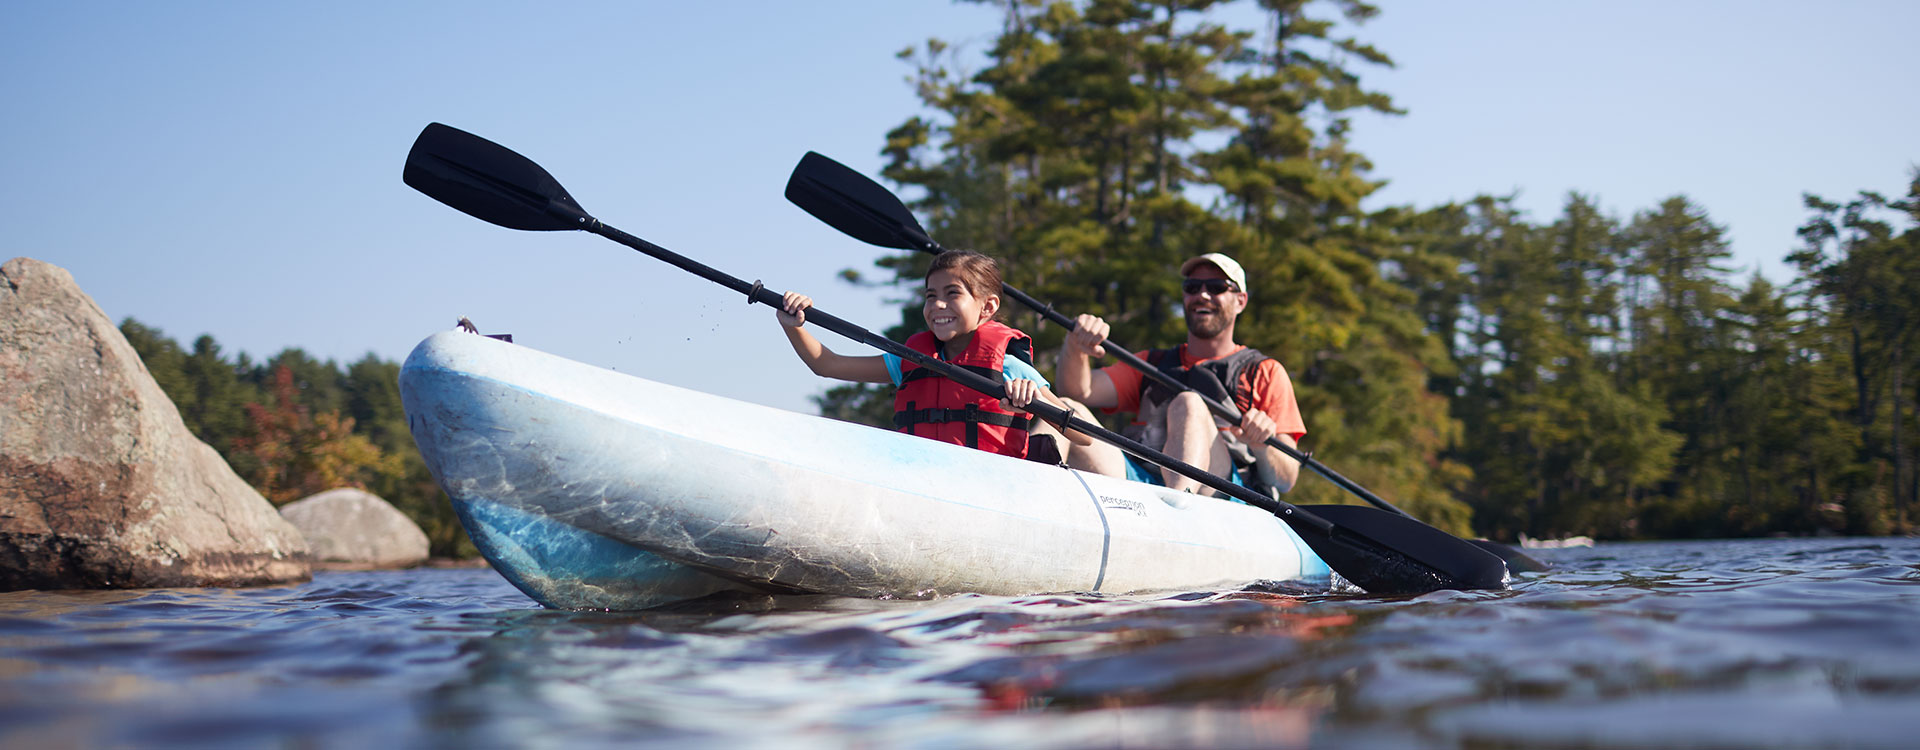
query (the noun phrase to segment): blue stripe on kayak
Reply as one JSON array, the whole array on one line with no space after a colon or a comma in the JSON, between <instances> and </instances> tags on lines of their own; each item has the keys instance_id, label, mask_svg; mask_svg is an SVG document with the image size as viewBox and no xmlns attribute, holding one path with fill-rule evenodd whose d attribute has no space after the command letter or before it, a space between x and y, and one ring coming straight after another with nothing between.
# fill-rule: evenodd
<instances>
[{"instance_id":1,"label":"blue stripe on kayak","mask_svg":"<svg viewBox=\"0 0 1920 750\"><path fill-rule=\"evenodd\" d=\"M450 496L452 506L472 540L497 572L528 596L548 608L629 610L641 609L730 589L750 588L712 577L622 542L542 515L485 500Z\"/></svg>"},{"instance_id":2,"label":"blue stripe on kayak","mask_svg":"<svg viewBox=\"0 0 1920 750\"><path fill-rule=\"evenodd\" d=\"M1103 507L1097 495L1078 472L1070 472L1081 485L1086 489L1100 519L1102 526L1102 547L1099 570L1092 591L1097 593L1103 584L1108 561L1111 539L1111 531Z\"/></svg>"}]
</instances>

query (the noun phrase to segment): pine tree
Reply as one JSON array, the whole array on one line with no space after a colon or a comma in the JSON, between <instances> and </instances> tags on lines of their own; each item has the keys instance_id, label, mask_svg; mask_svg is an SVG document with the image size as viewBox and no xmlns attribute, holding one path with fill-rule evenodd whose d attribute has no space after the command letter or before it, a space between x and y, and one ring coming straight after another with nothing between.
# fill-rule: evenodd
<instances>
[{"instance_id":1,"label":"pine tree","mask_svg":"<svg viewBox=\"0 0 1920 750\"><path fill-rule=\"evenodd\" d=\"M1726 462L1726 432L1723 417L1724 395L1717 390L1726 382L1705 358L1727 348L1719 316L1732 302L1724 282L1728 270L1716 264L1730 256L1722 227L1713 223L1704 211L1683 197L1676 196L1663 201L1657 209L1639 212L1624 232L1632 270L1644 278L1636 287L1644 295L1634 317L1642 327L1632 352L1638 379L1668 411L1668 428L1685 438L1676 459L1677 472L1662 485L1659 503L1647 511L1648 522L1662 527L1712 533L1722 518L1725 475L1717 469Z\"/></svg>"},{"instance_id":2,"label":"pine tree","mask_svg":"<svg viewBox=\"0 0 1920 750\"><path fill-rule=\"evenodd\" d=\"M1853 388L1852 420L1858 433L1860 475L1846 502L1851 530L1879 534L1894 524L1903 528L1912 522L1905 512L1914 504L1913 429L1907 423L1913 402L1914 361L1920 350L1920 242L1920 177L1918 173L1905 200L1895 202L1869 191L1843 205L1806 195L1806 206L1815 214L1799 230L1805 246L1789 257L1803 272L1817 325L1829 326L1844 339L1844 350L1832 353L1848 360ZM1882 216L1890 211L1911 224L1903 233Z\"/></svg>"},{"instance_id":3,"label":"pine tree","mask_svg":"<svg viewBox=\"0 0 1920 750\"><path fill-rule=\"evenodd\" d=\"M242 373L248 368L226 360L220 346L211 335L203 335L195 339L192 352L183 361L183 370L193 392L182 412L197 436L224 454L230 452L234 440L246 430L247 416L242 404L260 399L258 389L243 380Z\"/></svg>"},{"instance_id":4,"label":"pine tree","mask_svg":"<svg viewBox=\"0 0 1920 750\"><path fill-rule=\"evenodd\" d=\"M192 405L195 395L189 384L184 368L186 356L178 344L160 330L141 323L131 317L126 317L118 328L139 356L147 370L161 389L182 413L184 417Z\"/></svg>"}]
</instances>

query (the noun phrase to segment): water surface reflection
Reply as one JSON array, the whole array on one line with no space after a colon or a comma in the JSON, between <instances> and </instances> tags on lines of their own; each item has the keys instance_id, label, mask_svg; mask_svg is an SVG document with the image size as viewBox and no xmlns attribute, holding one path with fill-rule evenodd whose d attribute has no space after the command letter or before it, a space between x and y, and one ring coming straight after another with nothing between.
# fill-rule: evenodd
<instances>
[{"instance_id":1,"label":"water surface reflection","mask_svg":"<svg viewBox=\"0 0 1920 750\"><path fill-rule=\"evenodd\" d=\"M931 601L878 601L823 597L728 597L647 613L568 613L539 610L488 570L321 574L309 585L263 589L0 593L0 741L8 747L50 745L224 746L401 744L413 746L1048 747L1382 746L1427 747L1907 747L1920 728L1920 540L1900 539L1631 544L1549 552L1560 569L1520 578L1513 590L1385 599L1250 590L1153 596L948 597Z\"/></svg>"}]
</instances>

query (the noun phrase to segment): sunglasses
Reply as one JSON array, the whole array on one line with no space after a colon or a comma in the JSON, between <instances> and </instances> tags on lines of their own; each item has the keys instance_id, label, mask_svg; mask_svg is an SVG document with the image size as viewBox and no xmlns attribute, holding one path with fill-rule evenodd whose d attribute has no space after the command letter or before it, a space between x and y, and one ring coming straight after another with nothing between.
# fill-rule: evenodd
<instances>
[{"instance_id":1,"label":"sunglasses","mask_svg":"<svg viewBox=\"0 0 1920 750\"><path fill-rule=\"evenodd\" d=\"M1200 293L1203 289L1213 296L1220 296L1230 291L1239 292L1238 288L1231 281L1223 279L1199 279L1187 278L1183 280L1182 289L1185 295L1194 295Z\"/></svg>"}]
</instances>

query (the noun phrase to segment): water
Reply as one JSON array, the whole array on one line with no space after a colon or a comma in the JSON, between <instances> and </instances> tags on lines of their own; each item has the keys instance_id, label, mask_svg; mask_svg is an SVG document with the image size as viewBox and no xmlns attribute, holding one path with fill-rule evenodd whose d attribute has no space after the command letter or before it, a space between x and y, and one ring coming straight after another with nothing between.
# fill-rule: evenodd
<instances>
[{"instance_id":1,"label":"water","mask_svg":"<svg viewBox=\"0 0 1920 750\"><path fill-rule=\"evenodd\" d=\"M1626 544L1541 552L1560 569L1522 578L1511 592L1441 593L1398 599L1211 592L1141 597L950 597L929 601L876 601L821 597L735 598L662 612L617 614L542 611L487 569L318 574L311 584L263 589L0 593L0 747L911 747L1913 747L1920 735L1920 539L1845 539Z\"/></svg>"}]
</instances>

